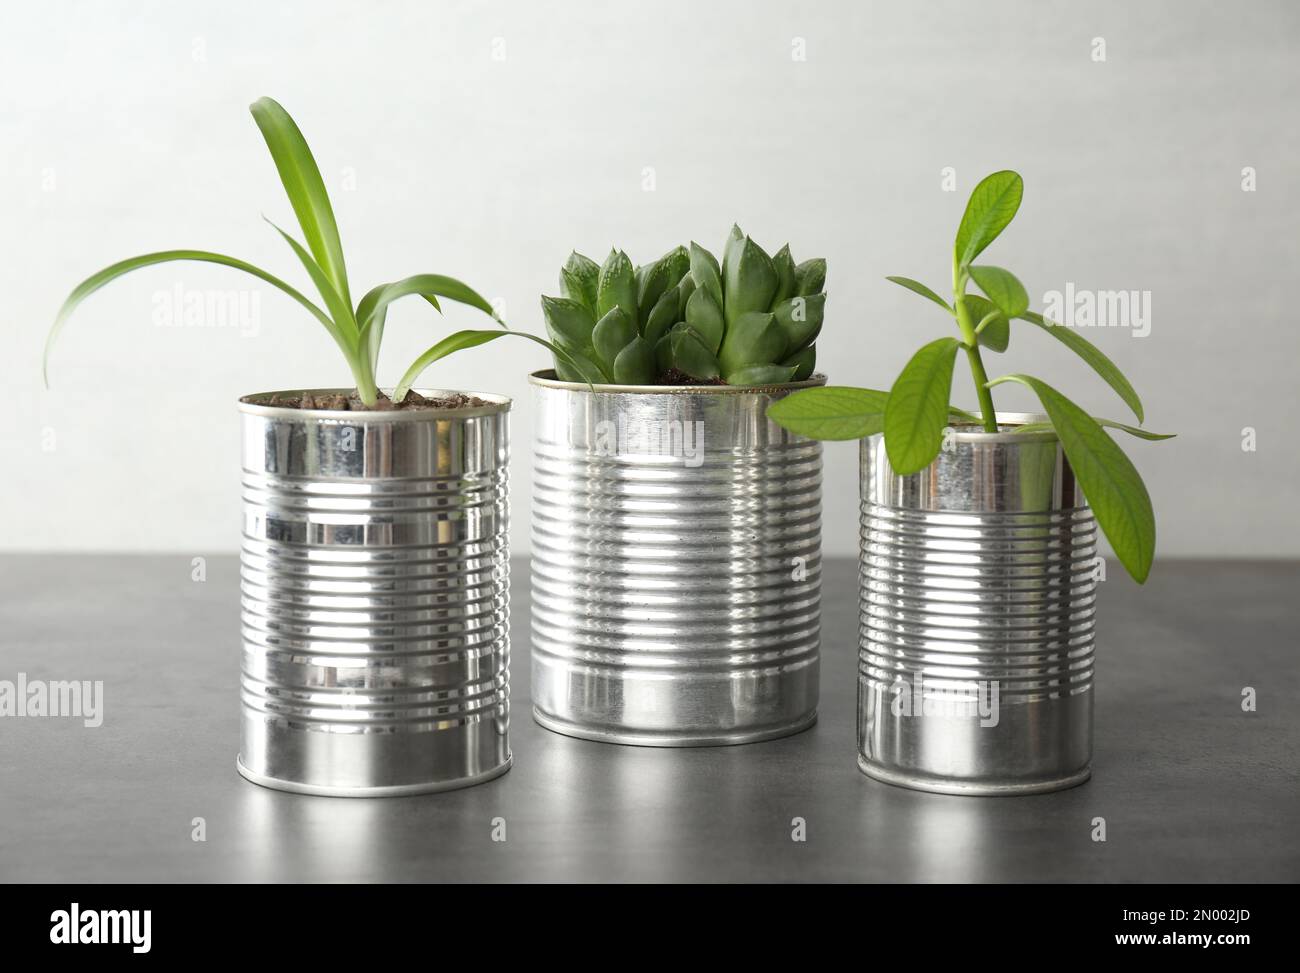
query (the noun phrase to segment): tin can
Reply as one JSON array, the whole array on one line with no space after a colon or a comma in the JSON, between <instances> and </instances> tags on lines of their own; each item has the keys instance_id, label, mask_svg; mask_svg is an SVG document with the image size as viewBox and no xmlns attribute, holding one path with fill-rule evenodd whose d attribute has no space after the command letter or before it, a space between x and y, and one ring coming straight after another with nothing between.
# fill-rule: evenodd
<instances>
[{"instance_id":1,"label":"tin can","mask_svg":"<svg viewBox=\"0 0 1300 973\"><path fill-rule=\"evenodd\" d=\"M815 722L819 679L821 558L820 545L821 445L787 432L766 418L767 406L793 391L824 383L824 378L770 387L690 386L593 386L557 381L551 371L532 375L536 400L532 540L532 689L535 719L545 727L571 736L616 743L661 746L735 745L796 733Z\"/></svg>"},{"instance_id":2,"label":"tin can","mask_svg":"<svg viewBox=\"0 0 1300 973\"><path fill-rule=\"evenodd\" d=\"M508 398L472 392L483 405L445 410L335 411L272 407L273 396L293 393L263 393L241 399L243 472L241 735L238 771L253 782L283 790L339 796L399 795L449 789L488 780L509 769ZM347 390L316 390L318 397Z\"/></svg>"},{"instance_id":3,"label":"tin can","mask_svg":"<svg viewBox=\"0 0 1300 973\"><path fill-rule=\"evenodd\" d=\"M1089 777L1092 748L1094 630L1098 567L1096 523L1054 432L1015 432L1017 425L1047 421L1043 415L999 414L999 433L949 429L937 460L919 473L899 477L892 469L880 434L861 441L861 576L858 733L859 767L872 778L922 790L973 795L1012 795L1056 790L1079 784Z\"/></svg>"}]
</instances>

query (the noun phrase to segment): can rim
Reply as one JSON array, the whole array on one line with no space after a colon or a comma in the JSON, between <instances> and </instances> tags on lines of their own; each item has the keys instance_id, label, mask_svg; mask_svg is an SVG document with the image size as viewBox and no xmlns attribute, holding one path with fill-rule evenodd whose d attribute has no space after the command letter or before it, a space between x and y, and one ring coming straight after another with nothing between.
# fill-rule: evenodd
<instances>
[{"instance_id":1,"label":"can rim","mask_svg":"<svg viewBox=\"0 0 1300 973\"><path fill-rule=\"evenodd\" d=\"M257 400L279 395L300 395L304 393L315 395L351 395L356 390L351 388L314 388L265 391L242 396L237 403L241 413L276 419L338 419L346 417L353 421L412 422L475 418L503 414L510 411L513 400L508 396L495 393L446 389L417 388L412 390L426 397L453 394L473 396L484 401L485 405L471 408L370 411L307 409L268 405ZM380 389L390 396L393 389Z\"/></svg>"},{"instance_id":2,"label":"can rim","mask_svg":"<svg viewBox=\"0 0 1300 973\"><path fill-rule=\"evenodd\" d=\"M710 385L637 385L573 382L558 380L554 369L544 369L529 374L529 384L539 387L573 391L624 394L699 395L730 395L792 391L823 386L827 380L825 374L815 373L808 379L796 382L750 386Z\"/></svg>"},{"instance_id":3,"label":"can rim","mask_svg":"<svg viewBox=\"0 0 1300 973\"><path fill-rule=\"evenodd\" d=\"M1054 429L1027 433L1000 428L998 432L988 433L976 424L953 425L951 441L970 444L1001 444L1053 442L1060 440ZM1029 424L1050 423L1049 417L1042 413L1029 413L996 411L996 416L1000 427L1006 426L1015 427Z\"/></svg>"}]
</instances>

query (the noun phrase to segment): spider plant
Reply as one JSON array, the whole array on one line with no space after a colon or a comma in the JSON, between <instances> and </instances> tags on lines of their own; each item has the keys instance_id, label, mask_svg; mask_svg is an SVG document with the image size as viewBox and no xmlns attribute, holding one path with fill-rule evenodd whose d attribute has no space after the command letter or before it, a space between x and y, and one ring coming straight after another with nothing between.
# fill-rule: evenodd
<instances>
[{"instance_id":1,"label":"spider plant","mask_svg":"<svg viewBox=\"0 0 1300 973\"><path fill-rule=\"evenodd\" d=\"M48 387L50 350L72 311L90 294L126 273L148 266L175 261L201 261L235 268L275 286L307 309L321 324L340 349L351 371L361 403L373 408L379 399L376 369L389 304L405 296L420 295L441 313L440 298L460 302L490 315L500 328L458 331L439 341L415 359L394 388L392 400L400 404L421 373L436 361L462 349L478 346L509 334L536 341L567 362L568 354L545 340L523 332L509 331L486 299L462 281L444 275L425 273L378 285L353 305L340 238L329 197L315 160L302 133L288 112L272 98L262 97L249 108L265 140L307 245L267 219L297 256L320 295L323 308L283 280L254 265L234 257L205 250L181 249L144 254L114 263L81 282L64 301L45 344L44 376Z\"/></svg>"}]
</instances>

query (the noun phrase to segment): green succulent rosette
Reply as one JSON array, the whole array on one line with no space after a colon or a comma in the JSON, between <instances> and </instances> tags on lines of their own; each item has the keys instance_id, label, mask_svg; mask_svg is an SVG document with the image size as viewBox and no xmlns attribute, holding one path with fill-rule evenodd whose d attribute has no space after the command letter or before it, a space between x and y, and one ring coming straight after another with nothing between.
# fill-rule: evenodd
<instances>
[{"instance_id":1,"label":"green succulent rosette","mask_svg":"<svg viewBox=\"0 0 1300 973\"><path fill-rule=\"evenodd\" d=\"M787 245L771 256L734 226L723 251L722 261L697 243L671 250L654 262L635 268L625 252L613 249L602 265L574 251L560 271L560 297L542 297L543 313L551 340L567 353L567 360L555 359L557 376L562 380L628 384L668 384L686 379L702 382L721 380L731 385L767 385L807 379L816 364L815 342L824 321L826 262L819 258L796 264Z\"/></svg>"}]
</instances>

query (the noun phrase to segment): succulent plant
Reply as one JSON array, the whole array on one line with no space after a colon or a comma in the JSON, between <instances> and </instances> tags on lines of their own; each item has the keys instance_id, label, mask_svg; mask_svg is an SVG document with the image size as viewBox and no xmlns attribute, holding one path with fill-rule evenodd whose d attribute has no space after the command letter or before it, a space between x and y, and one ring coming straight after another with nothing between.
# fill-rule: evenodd
<instances>
[{"instance_id":1,"label":"succulent plant","mask_svg":"<svg viewBox=\"0 0 1300 973\"><path fill-rule=\"evenodd\" d=\"M568 354L568 360L556 359L557 376L563 380L629 384L668 384L685 377L699 381L722 380L731 385L775 384L807 378L815 369L815 342L824 318L826 263L819 258L796 265L786 245L772 257L734 226L720 261L699 244L675 248L653 262L635 268L626 253L613 248L602 265L574 251L559 273L562 297L542 297L542 308L550 338Z\"/></svg>"}]
</instances>

